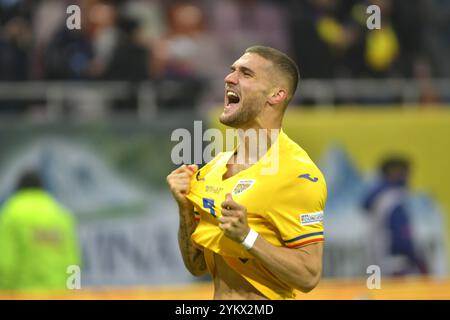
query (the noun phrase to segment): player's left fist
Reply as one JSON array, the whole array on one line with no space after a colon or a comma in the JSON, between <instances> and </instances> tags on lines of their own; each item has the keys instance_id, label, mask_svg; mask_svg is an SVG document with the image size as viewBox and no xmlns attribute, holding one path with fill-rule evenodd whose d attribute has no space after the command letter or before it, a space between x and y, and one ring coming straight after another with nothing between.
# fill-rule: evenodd
<instances>
[{"instance_id":1,"label":"player's left fist","mask_svg":"<svg viewBox=\"0 0 450 320\"><path fill-rule=\"evenodd\" d=\"M222 211L221 209L222 215L219 219L219 227L223 230L225 235L236 242L241 243L249 233L250 229L248 225L247 216L247 209L243 206L234 201L231 194L227 193L224 201L221 205Z\"/></svg>"}]
</instances>

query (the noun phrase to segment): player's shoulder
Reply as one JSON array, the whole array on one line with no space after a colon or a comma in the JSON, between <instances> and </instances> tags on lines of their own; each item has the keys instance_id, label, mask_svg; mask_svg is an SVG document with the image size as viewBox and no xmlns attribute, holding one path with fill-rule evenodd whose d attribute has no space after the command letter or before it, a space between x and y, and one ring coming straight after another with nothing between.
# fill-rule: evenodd
<instances>
[{"instance_id":1,"label":"player's shoulder","mask_svg":"<svg viewBox=\"0 0 450 320\"><path fill-rule=\"evenodd\" d=\"M280 150L280 187L284 189L288 188L297 192L305 191L309 193L314 192L326 194L326 183L324 175L319 168L309 156L307 152L298 144L284 134L281 141Z\"/></svg>"},{"instance_id":2,"label":"player's shoulder","mask_svg":"<svg viewBox=\"0 0 450 320\"><path fill-rule=\"evenodd\" d=\"M280 154L281 166L288 174L292 173L305 174L311 174L318 175L324 177L321 171L305 150L297 143L291 139L284 133L281 139Z\"/></svg>"}]
</instances>

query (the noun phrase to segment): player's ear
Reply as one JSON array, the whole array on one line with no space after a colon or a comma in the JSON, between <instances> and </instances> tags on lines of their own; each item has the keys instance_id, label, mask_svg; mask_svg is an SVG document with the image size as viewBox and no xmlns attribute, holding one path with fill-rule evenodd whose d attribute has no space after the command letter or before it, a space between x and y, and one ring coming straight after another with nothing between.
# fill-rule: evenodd
<instances>
[{"instance_id":1,"label":"player's ear","mask_svg":"<svg viewBox=\"0 0 450 320\"><path fill-rule=\"evenodd\" d=\"M274 88L274 90L270 92L270 94L268 98L268 101L270 105L277 105L287 99L287 92L285 89L281 88Z\"/></svg>"}]
</instances>

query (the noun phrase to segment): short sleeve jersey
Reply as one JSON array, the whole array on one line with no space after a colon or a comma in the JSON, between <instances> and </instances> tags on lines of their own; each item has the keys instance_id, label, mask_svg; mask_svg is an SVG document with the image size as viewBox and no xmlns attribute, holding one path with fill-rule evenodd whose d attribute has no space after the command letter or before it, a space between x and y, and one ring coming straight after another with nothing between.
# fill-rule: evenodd
<instances>
[{"instance_id":1,"label":"short sleeve jersey","mask_svg":"<svg viewBox=\"0 0 450 320\"><path fill-rule=\"evenodd\" d=\"M205 256L210 272L214 272L212 253L221 254L228 265L238 272L258 290L270 299L287 299L295 297L294 289L276 277L240 244L228 238L218 226L218 219L221 215L221 205L227 193L231 193L234 201L246 207L249 226L272 245L281 247L298 248L316 242L324 241L323 216L327 193L325 178L304 150L281 131L276 140L266 154L250 167L239 172L235 175L225 179L223 177L227 170L227 164L234 151L220 153L193 176L188 197L194 205L196 218L200 221L192 236L192 241L198 246L204 248Z\"/></svg>"}]
</instances>

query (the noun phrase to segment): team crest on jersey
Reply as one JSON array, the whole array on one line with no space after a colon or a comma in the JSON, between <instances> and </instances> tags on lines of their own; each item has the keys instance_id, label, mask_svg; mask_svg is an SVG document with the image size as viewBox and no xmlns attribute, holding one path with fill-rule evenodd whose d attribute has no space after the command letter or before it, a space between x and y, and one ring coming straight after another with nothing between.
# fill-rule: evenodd
<instances>
[{"instance_id":1,"label":"team crest on jersey","mask_svg":"<svg viewBox=\"0 0 450 320\"><path fill-rule=\"evenodd\" d=\"M232 191L232 193L233 195L237 195L242 193L249 189L255 182L257 180L239 180L239 181L236 185Z\"/></svg>"}]
</instances>

